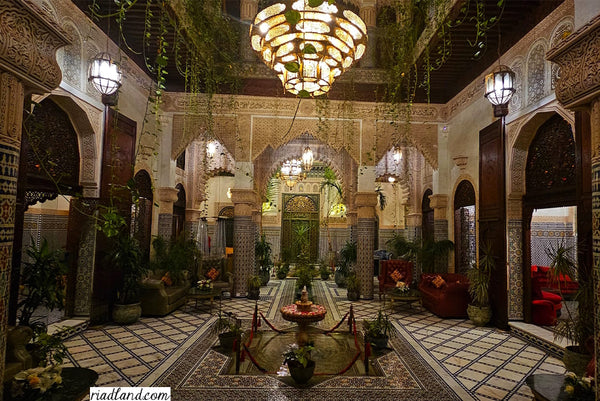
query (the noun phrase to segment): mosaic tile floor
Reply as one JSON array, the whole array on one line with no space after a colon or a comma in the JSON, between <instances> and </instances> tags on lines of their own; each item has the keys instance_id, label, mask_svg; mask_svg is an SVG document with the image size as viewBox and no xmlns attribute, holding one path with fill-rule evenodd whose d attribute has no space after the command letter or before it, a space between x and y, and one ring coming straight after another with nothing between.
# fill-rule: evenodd
<instances>
[{"instance_id":1,"label":"mosaic tile floor","mask_svg":"<svg viewBox=\"0 0 600 401\"><path fill-rule=\"evenodd\" d=\"M374 300L353 302L356 319L372 318L383 306L390 315L405 353L427 365L456 395L435 399L514 400L532 400L531 392L524 382L526 377L533 373L564 373L564 367L560 361L507 332L492 328L476 328L467 320L438 318L416 304L384 305L376 295ZM185 360L187 351L202 346L206 360L219 357L212 355L208 338L209 327L214 321L216 307L211 316L207 307L194 308L193 301L164 318L142 318L138 323L127 326L106 325L90 328L66 340L71 365L93 368L100 374L97 386L150 386L161 381L177 367L191 362ZM267 287L262 288L258 307L268 319L277 325L284 324L278 313L279 305L290 303L293 297L293 282L289 280L272 280ZM320 325L331 328L349 309L351 303L346 300L345 290L337 288L332 281L325 282L315 281L315 294L328 308L327 318ZM249 327L255 303L244 298L223 299L220 306L223 310L233 312L244 321L245 329ZM290 393L272 391L259 399L311 399L320 394L318 389L310 389L296 397ZM377 394L378 399L386 398L384 393L364 393L357 384L353 396L344 395L343 399L370 399ZM242 390L228 389L224 394L230 400L246 400L249 394ZM397 363L391 357L388 368L393 369ZM273 381L273 389L281 387L281 382ZM204 399L200 391L192 399ZM425 394L412 400L429 399ZM420 383L426 390L429 383ZM408 355L398 355L405 361Z\"/></svg>"}]
</instances>

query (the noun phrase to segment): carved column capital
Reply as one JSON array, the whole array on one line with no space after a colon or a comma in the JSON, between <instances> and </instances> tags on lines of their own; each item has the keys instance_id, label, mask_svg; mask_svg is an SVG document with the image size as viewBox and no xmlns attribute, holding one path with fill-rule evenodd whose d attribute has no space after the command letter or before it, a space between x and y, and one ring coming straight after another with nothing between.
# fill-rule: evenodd
<instances>
[{"instance_id":1,"label":"carved column capital","mask_svg":"<svg viewBox=\"0 0 600 401\"><path fill-rule=\"evenodd\" d=\"M156 193L157 192L159 204L159 209L160 213L173 213L173 202L177 201L178 189L171 187L162 187L157 189Z\"/></svg>"},{"instance_id":2,"label":"carved column capital","mask_svg":"<svg viewBox=\"0 0 600 401\"><path fill-rule=\"evenodd\" d=\"M200 220L202 216L202 211L197 209L186 209L185 214L185 220L188 222L196 222Z\"/></svg>"},{"instance_id":3,"label":"carved column capital","mask_svg":"<svg viewBox=\"0 0 600 401\"><path fill-rule=\"evenodd\" d=\"M422 214L420 213L411 213L406 216L406 222L407 226L412 227L414 227L421 226L422 222Z\"/></svg>"},{"instance_id":4,"label":"carved column capital","mask_svg":"<svg viewBox=\"0 0 600 401\"><path fill-rule=\"evenodd\" d=\"M0 0L0 47L0 70L8 71L22 81L28 89L37 92L50 92L60 84L62 77L61 71L56 59L56 50L70 43L66 34L56 23L45 17L46 13L31 1L27 0Z\"/></svg>"},{"instance_id":5,"label":"carved column capital","mask_svg":"<svg viewBox=\"0 0 600 401\"><path fill-rule=\"evenodd\" d=\"M375 208L377 204L377 193L373 192L357 192L355 197L355 201L357 209L357 215L358 219L367 218L375 218Z\"/></svg>"},{"instance_id":6,"label":"carved column capital","mask_svg":"<svg viewBox=\"0 0 600 401\"><path fill-rule=\"evenodd\" d=\"M447 215L447 211L448 203L449 198L448 195L442 194L435 194L430 196L430 205L434 210L434 220L445 220Z\"/></svg>"},{"instance_id":7,"label":"carved column capital","mask_svg":"<svg viewBox=\"0 0 600 401\"><path fill-rule=\"evenodd\" d=\"M231 195L232 193L231 199L234 204L234 216L252 216L256 206L258 198L257 194L254 190L250 189L241 189L231 188Z\"/></svg>"},{"instance_id":8,"label":"carved column capital","mask_svg":"<svg viewBox=\"0 0 600 401\"><path fill-rule=\"evenodd\" d=\"M551 49L547 54L547 59L560 65L560 76L556 83L556 97L565 107L570 108L586 105L594 98L600 96L600 14L568 37L556 47Z\"/></svg>"}]
</instances>

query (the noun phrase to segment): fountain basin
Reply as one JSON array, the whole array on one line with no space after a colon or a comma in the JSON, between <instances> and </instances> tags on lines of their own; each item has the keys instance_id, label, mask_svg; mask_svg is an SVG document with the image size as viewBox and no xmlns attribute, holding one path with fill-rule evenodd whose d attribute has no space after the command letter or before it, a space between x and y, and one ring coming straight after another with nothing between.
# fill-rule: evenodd
<instances>
[{"instance_id":1,"label":"fountain basin","mask_svg":"<svg viewBox=\"0 0 600 401\"><path fill-rule=\"evenodd\" d=\"M287 305L281 308L280 312L285 320L302 324L306 324L316 322L323 320L327 312L324 306L312 304L309 310L301 310L302 308L295 304L290 304L292 305Z\"/></svg>"}]
</instances>

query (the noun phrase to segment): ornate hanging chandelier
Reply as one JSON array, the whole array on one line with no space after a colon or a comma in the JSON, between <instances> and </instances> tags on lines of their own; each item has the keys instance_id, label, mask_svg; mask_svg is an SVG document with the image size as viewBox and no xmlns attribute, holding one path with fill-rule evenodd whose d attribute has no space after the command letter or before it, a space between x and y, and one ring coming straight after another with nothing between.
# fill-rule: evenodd
<instances>
[{"instance_id":1,"label":"ornate hanging chandelier","mask_svg":"<svg viewBox=\"0 0 600 401\"><path fill-rule=\"evenodd\" d=\"M365 24L354 12L343 9L340 5L321 0L298 0L285 3L277 3L266 8L258 13L250 29L251 45L268 67L276 71L286 91L302 97L318 96L328 92L335 78L339 76L365 54L367 39L367 29Z\"/></svg>"},{"instance_id":2,"label":"ornate hanging chandelier","mask_svg":"<svg viewBox=\"0 0 600 401\"><path fill-rule=\"evenodd\" d=\"M302 157L302 165L305 171L310 171L312 167L314 160L314 156L313 152L309 146L306 146L306 147L303 152Z\"/></svg>"},{"instance_id":3,"label":"ornate hanging chandelier","mask_svg":"<svg viewBox=\"0 0 600 401\"><path fill-rule=\"evenodd\" d=\"M302 172L301 161L297 159L293 159L287 160L282 164L280 171L277 175L290 189L294 187L296 183L301 181L305 178L306 174Z\"/></svg>"}]
</instances>

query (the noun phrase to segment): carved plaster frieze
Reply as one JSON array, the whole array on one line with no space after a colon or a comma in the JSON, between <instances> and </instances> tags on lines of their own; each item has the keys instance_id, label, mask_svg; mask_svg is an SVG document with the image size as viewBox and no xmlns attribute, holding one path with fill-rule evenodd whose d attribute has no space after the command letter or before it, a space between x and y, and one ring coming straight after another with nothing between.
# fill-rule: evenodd
<instances>
[{"instance_id":1,"label":"carved plaster frieze","mask_svg":"<svg viewBox=\"0 0 600 401\"><path fill-rule=\"evenodd\" d=\"M559 26L563 25L567 19L573 19L574 11L574 7L573 0L566 0L560 5L549 15L531 30L518 42L504 54L502 56L502 64L511 65L516 63L520 60L527 59L527 56L537 40L541 38L550 41ZM447 103L445 113L446 117L450 119L484 96L484 76L495 67L495 65L489 68L467 86L456 96ZM520 108L526 107L525 101L522 97L523 93L520 93ZM520 76L517 80L525 81L525 77ZM527 82L521 82L524 86Z\"/></svg>"},{"instance_id":2,"label":"carved plaster frieze","mask_svg":"<svg viewBox=\"0 0 600 401\"><path fill-rule=\"evenodd\" d=\"M10 72L23 81L26 85L35 91L49 92L60 84L62 75L56 59L56 50L70 43L69 39L64 31L53 21L39 7L29 0L0 0L0 68Z\"/></svg>"},{"instance_id":3,"label":"carved plaster frieze","mask_svg":"<svg viewBox=\"0 0 600 401\"><path fill-rule=\"evenodd\" d=\"M376 124L377 141L376 156L379 160L394 144L404 143L417 149L424 156L426 161L436 170L438 163L437 156L437 137L438 129L437 124L420 124L412 123L409 128L404 124L391 125L388 121L377 121Z\"/></svg>"},{"instance_id":4,"label":"carved plaster frieze","mask_svg":"<svg viewBox=\"0 0 600 401\"><path fill-rule=\"evenodd\" d=\"M572 108L588 103L594 98L600 96L600 14L572 35L568 36L563 42L549 51L546 57L551 61L557 63L560 67L559 77L556 83L556 95L558 100L567 107Z\"/></svg>"},{"instance_id":5,"label":"carved plaster frieze","mask_svg":"<svg viewBox=\"0 0 600 401\"><path fill-rule=\"evenodd\" d=\"M324 105L318 105L316 99L308 99L265 97L237 95L215 95L210 98L210 109L213 114L263 114L275 116L293 116L298 109L297 115L307 117L320 115L324 118L377 118L391 121L444 122L444 106L436 104L415 104L407 108L402 105L397 106L397 110L391 109L389 104L382 103L327 100ZM170 92L164 94L161 109L166 112L206 115L209 108L209 99L207 95L201 94L189 94L178 92ZM407 116L405 110L409 110L411 115Z\"/></svg>"}]
</instances>

